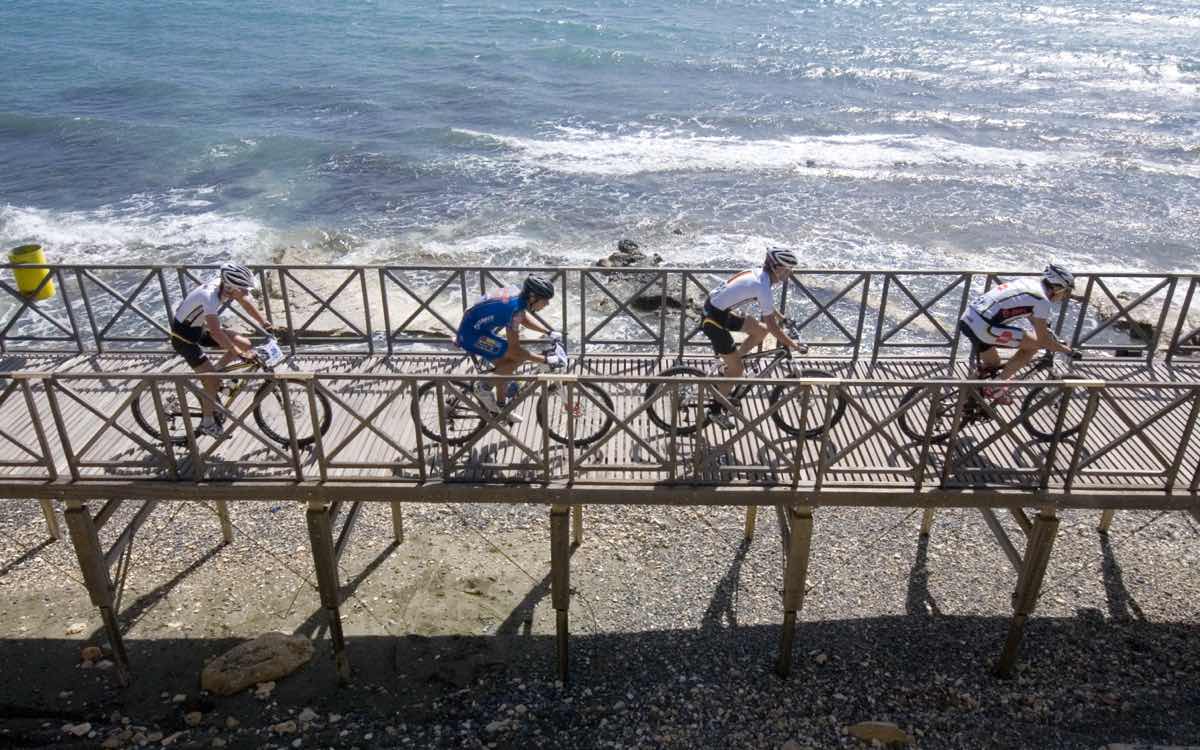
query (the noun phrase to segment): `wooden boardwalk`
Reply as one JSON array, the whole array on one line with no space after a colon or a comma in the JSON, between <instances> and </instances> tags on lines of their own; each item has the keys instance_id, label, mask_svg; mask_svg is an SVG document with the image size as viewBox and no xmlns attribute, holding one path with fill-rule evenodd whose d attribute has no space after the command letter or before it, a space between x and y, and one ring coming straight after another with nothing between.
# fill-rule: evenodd
<instances>
[{"instance_id":1,"label":"wooden boardwalk","mask_svg":"<svg viewBox=\"0 0 1200 750\"><path fill-rule=\"evenodd\" d=\"M1200 393L1200 366L1106 360L1077 363L1072 375L1105 381L1084 438L1049 442L1035 439L1018 422L1022 392L1039 381L1018 383L1016 405L998 408L1000 418L966 425L951 441L924 447L901 432L896 415L906 390L936 380L966 378L965 365L917 360L850 361L805 359L802 365L835 375L837 386L814 385L808 398L817 405L834 386L847 403L844 417L823 437L797 441L764 415L772 408L766 387L758 387L739 403L745 422L728 432L711 423L692 436L674 435L650 421L645 410L646 390L661 370L678 362L651 357L591 357L573 366L571 373L611 394L616 423L601 440L575 449L546 437L535 411L536 389L514 409L523 421L507 429L491 428L466 449L443 445L420 432L411 402L419 384L470 372L461 356L309 356L290 359L284 370L312 374L295 387L302 397L307 379L329 398L332 425L317 444L295 451L262 435L249 412L260 376L233 401L232 412L244 421L223 442L201 438L193 445L167 446L137 425L131 403L149 372L161 377L164 390L190 378L181 360L157 355L96 354L69 358L10 358L0 416L5 439L0 439L0 493L26 497L173 497L318 498L326 495L400 501L432 498L445 491L465 500L463 485L493 487L481 500L542 499L547 502L673 502L685 493L687 503L775 503L778 492L798 493L814 504L913 504L956 505L995 505L1006 493L1034 491L1027 505L1053 501L1065 507L1195 507L1200 444L1194 437ZM798 422L802 393L791 392L795 403L777 407ZM528 494L529 484L553 494ZM33 437L44 433L45 452ZM667 397L656 403L665 414Z\"/></svg>"}]
</instances>

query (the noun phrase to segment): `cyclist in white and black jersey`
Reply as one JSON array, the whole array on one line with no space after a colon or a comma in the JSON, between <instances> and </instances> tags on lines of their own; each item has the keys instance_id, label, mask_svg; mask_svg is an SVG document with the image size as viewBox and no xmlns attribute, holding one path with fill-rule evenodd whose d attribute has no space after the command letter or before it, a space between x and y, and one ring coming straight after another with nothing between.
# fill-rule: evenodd
<instances>
[{"instance_id":1,"label":"cyclist in white and black jersey","mask_svg":"<svg viewBox=\"0 0 1200 750\"><path fill-rule=\"evenodd\" d=\"M783 282L798 263L796 256L790 251L783 249L772 249L767 253L762 267L741 272L728 279L719 287L711 292L704 305L704 318L701 330L709 339L715 353L724 363L726 377L741 377L744 372L742 357L759 345L768 333L772 334L781 346L796 349L798 345L780 327L774 304L773 287ZM723 428L730 429L734 426L732 419L720 409L710 411L710 418ZM737 314L734 310L754 301L758 303L761 320ZM732 332L743 332L747 335L740 345L735 345ZM732 390L732 385L723 385L718 389L727 397Z\"/></svg>"},{"instance_id":2,"label":"cyclist in white and black jersey","mask_svg":"<svg viewBox=\"0 0 1200 750\"><path fill-rule=\"evenodd\" d=\"M969 304L959 323L959 329L972 343L973 348L980 361L980 370L1001 368L1001 360L996 347L1016 348L1015 352L999 373L999 380L1008 380L1028 364L1039 350L1070 353L1071 349L1056 338L1050 330L1048 322L1053 304L1061 302L1069 297L1074 288L1074 275L1062 267L1051 263L1045 268L1041 279L1024 278L995 287ZM1002 405L1013 402L1005 386L984 387L984 394ZM1029 318L1034 332L1031 337L1026 329L1012 323Z\"/></svg>"},{"instance_id":3,"label":"cyclist in white and black jersey","mask_svg":"<svg viewBox=\"0 0 1200 750\"><path fill-rule=\"evenodd\" d=\"M171 342L173 347L197 373L208 373L221 370L236 357L247 359L254 357L250 340L222 326L219 317L220 309L225 302L235 300L264 329L269 331L273 328L250 299L249 293L256 287L251 271L244 266L227 262L221 266L218 277L193 289L176 308L171 320ZM201 434L213 437L224 436L213 407L218 397L219 384L216 378L202 377L202 385L211 399L201 399L202 418L197 430ZM213 365L203 347L218 348L224 350L217 364Z\"/></svg>"}]
</instances>

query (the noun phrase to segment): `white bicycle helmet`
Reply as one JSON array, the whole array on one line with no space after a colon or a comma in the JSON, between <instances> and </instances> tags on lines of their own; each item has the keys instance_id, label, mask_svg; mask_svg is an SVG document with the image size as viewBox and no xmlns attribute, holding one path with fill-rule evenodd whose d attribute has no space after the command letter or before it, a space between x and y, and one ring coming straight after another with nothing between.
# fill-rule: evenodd
<instances>
[{"instance_id":1,"label":"white bicycle helmet","mask_svg":"<svg viewBox=\"0 0 1200 750\"><path fill-rule=\"evenodd\" d=\"M781 248L773 248L767 252L765 261L768 266L773 267L782 266L789 269L794 268L798 265L798 260L795 254L789 250Z\"/></svg>"},{"instance_id":2,"label":"white bicycle helmet","mask_svg":"<svg viewBox=\"0 0 1200 750\"><path fill-rule=\"evenodd\" d=\"M257 288L252 272L246 267L242 265L234 263L224 263L220 269L220 276L222 283L229 287L245 290L252 290Z\"/></svg>"},{"instance_id":3,"label":"white bicycle helmet","mask_svg":"<svg viewBox=\"0 0 1200 750\"><path fill-rule=\"evenodd\" d=\"M1074 286L1074 275L1063 267L1056 264L1051 264L1046 266L1043 272L1043 280L1048 284L1073 290Z\"/></svg>"}]
</instances>

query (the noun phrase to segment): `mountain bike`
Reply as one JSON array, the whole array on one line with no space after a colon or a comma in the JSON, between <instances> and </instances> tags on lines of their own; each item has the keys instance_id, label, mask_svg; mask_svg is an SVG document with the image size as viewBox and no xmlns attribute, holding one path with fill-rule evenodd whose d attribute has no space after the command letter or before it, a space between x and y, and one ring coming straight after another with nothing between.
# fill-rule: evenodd
<instances>
[{"instance_id":1,"label":"mountain bike","mask_svg":"<svg viewBox=\"0 0 1200 750\"><path fill-rule=\"evenodd\" d=\"M683 435L693 434L701 425L700 385L680 385L677 390L665 384L651 383L645 391L645 399L652 402L646 412L650 420L661 429ZM799 400L780 408L771 415L773 422L785 433L794 437L810 439L818 437L841 420L847 406L845 396L838 392L831 409L823 397L815 393L808 399L806 416ZM743 359L749 379L782 378L836 378L833 374L821 370L798 367L793 361L793 351L783 347L746 354ZM707 370L689 366L670 367L659 373L659 377L680 378L699 378L722 377L722 363L715 359ZM736 385L727 399L736 408L758 385L751 383ZM787 385L776 385L766 398L766 403L774 404L781 398ZM782 323L790 336L795 337L800 333L794 321L784 319ZM703 406L705 411L720 409L720 402L711 394ZM801 345L799 354L807 354L808 346ZM657 401L665 398L667 411Z\"/></svg>"},{"instance_id":2,"label":"mountain bike","mask_svg":"<svg viewBox=\"0 0 1200 750\"><path fill-rule=\"evenodd\" d=\"M289 444L288 412L290 411L299 447L305 447L316 441L307 390L303 383L282 379L268 378L262 381L253 394L251 403L255 422L265 435L284 446ZM183 387L184 402L180 401L175 382L167 379L139 383L138 392L132 404L133 416L140 427L155 439L162 440L155 402L155 389L162 406L167 442L180 446L187 442L186 422L191 421L193 435L202 417L200 396L190 388ZM255 347L253 359L231 362L219 373L272 373L284 358L276 338L270 337L263 345ZM219 395L220 403L213 408L220 422L225 413L233 414L235 401L250 387L251 378L222 379ZM324 435L331 425L332 411L327 397L318 390L314 394L317 413L316 426L320 435Z\"/></svg>"},{"instance_id":3,"label":"mountain bike","mask_svg":"<svg viewBox=\"0 0 1200 750\"><path fill-rule=\"evenodd\" d=\"M1021 403L1019 416L1023 427L1035 438L1045 442L1069 437L1079 431L1088 395L1082 389L1064 387L1060 384L1048 383L1030 388ZM926 402L927 408L918 404L902 412L899 419L899 427L911 439L920 443L926 439L925 430L929 419L934 420L927 439L936 443L944 442L951 434L961 385L942 385ZM959 428L978 422L992 419L997 407L981 394L980 389L970 387ZM1057 374L1055 352L1046 352L1032 364L1032 373L1047 372L1050 380L1072 380L1073 376ZM915 386L905 393L899 403L901 409L914 400L919 399L928 391L928 386ZM996 379L1001 369L975 364L975 380ZM1068 400L1062 430L1056 430L1057 418L1064 399ZM1082 354L1072 352L1071 360L1082 359Z\"/></svg>"},{"instance_id":4,"label":"mountain bike","mask_svg":"<svg viewBox=\"0 0 1200 750\"><path fill-rule=\"evenodd\" d=\"M496 421L514 419L513 413L529 389L538 387L539 381L531 378L523 387L514 382L509 384L507 408L493 415L474 394L474 380L443 381L441 391L445 400L440 411L438 381L429 381L419 386L413 404L413 414L423 434L433 440L453 446L469 443ZM575 398L568 402L566 384L550 381L537 397L536 414L539 424L555 442L565 445L570 442L570 422L574 421L574 446L586 447L608 433L613 423L613 403L609 395L597 385L580 381L574 382ZM557 355L562 366L537 365L537 373L561 373L569 369L567 354L560 342L544 350L545 355ZM477 373L481 375L493 374L491 366L472 354L471 360ZM523 380L529 375L513 377Z\"/></svg>"}]
</instances>

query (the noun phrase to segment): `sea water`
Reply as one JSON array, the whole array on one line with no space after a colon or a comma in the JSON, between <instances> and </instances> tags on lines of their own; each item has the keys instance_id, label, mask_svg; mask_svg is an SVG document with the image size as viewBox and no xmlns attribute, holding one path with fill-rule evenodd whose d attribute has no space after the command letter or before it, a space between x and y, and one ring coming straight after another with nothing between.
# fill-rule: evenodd
<instances>
[{"instance_id":1,"label":"sea water","mask_svg":"<svg viewBox=\"0 0 1200 750\"><path fill-rule=\"evenodd\" d=\"M0 19L0 246L41 242L55 260L69 263L271 261L286 247L308 249L332 263L590 264L628 236L675 266L729 266L756 261L771 244L789 246L816 267L1025 268L1053 259L1078 269L1194 270L1200 213L1200 4L1189 0L964 1L960 2L589 0L543 3L509 0L467 2L204 0L181 3L4 0Z\"/></svg>"}]
</instances>

